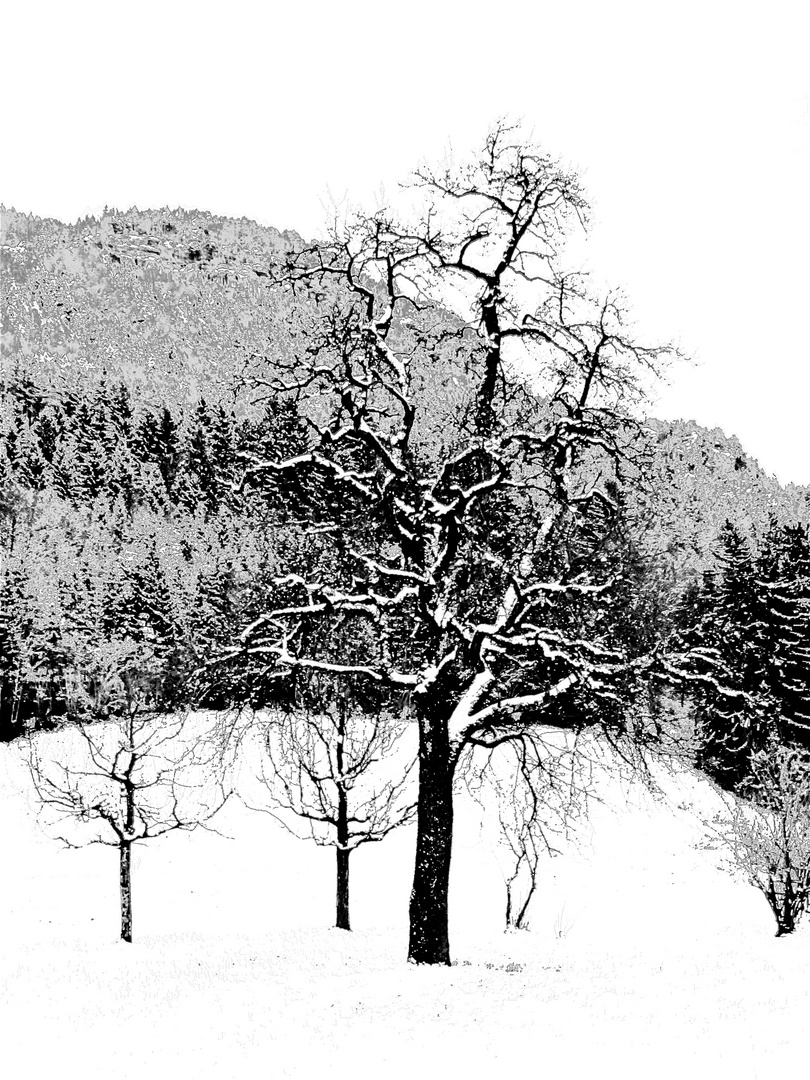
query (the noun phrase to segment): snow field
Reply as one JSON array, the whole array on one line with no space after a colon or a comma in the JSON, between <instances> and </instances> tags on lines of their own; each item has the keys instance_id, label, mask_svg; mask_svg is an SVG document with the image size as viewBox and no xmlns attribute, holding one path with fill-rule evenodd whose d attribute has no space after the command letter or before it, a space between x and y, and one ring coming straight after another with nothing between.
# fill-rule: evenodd
<instances>
[{"instance_id":1,"label":"snow field","mask_svg":"<svg viewBox=\"0 0 810 1080\"><path fill-rule=\"evenodd\" d=\"M545 865L528 932L502 933L504 892L488 830L481 830L477 806L459 798L451 903L451 969L421 969L406 964L408 898L414 838L412 829L360 850L352 857L352 934L333 930L334 853L288 836L270 818L230 803L215 824L233 840L203 832L173 834L143 847L133 866L135 944L118 943L116 852L100 847L68 852L40 832L29 804L25 775L12 746L0 750L0 1019L4 1075L36 1080L47 1077L250 1078L491 1076L497 1072L541 1077L558 1071L569 1077L802 1077L810 1059L810 927L805 923L792 939L776 939L767 903L753 890L722 872L719 853L701 848L701 820L718 805L712 785L688 775L663 780L666 799L604 779L579 842Z\"/></svg>"}]
</instances>

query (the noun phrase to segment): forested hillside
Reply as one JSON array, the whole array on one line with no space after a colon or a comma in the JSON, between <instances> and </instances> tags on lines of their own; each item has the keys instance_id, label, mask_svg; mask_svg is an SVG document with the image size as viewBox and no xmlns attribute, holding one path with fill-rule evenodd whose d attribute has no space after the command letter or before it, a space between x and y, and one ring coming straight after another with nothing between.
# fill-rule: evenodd
<instances>
[{"instance_id":1,"label":"forested hillside","mask_svg":"<svg viewBox=\"0 0 810 1080\"><path fill-rule=\"evenodd\" d=\"M277 296L267 287L269 270L284 251L303 245L297 234L194 211L107 211L101 219L88 218L69 225L3 210L0 238L2 245L2 333L4 385L16 370L49 396L123 384L138 403L186 407L203 397L209 406L242 413L250 399L241 380L246 368L260 359L270 365L286 344L287 329ZM810 521L810 488L782 486L759 467L734 437L684 421L648 419L647 506L656 523L658 546L671 554L678 576L700 573L711 564L718 532L727 518L751 535L765 526L771 513L784 520ZM449 383L442 379L439 389L446 394Z\"/></svg>"},{"instance_id":2,"label":"forested hillside","mask_svg":"<svg viewBox=\"0 0 810 1080\"><path fill-rule=\"evenodd\" d=\"M2 384L0 388L0 539L3 548L0 718L4 738L14 734L33 716L42 722L70 708L63 668L77 651L99 648L106 632L149 643L176 681L202 661L215 640L222 643L261 606L262 574L272 562L273 528L302 509L264 478L260 494L242 484L246 463L284 447L293 455L305 444L305 423L289 401L283 403L244 379L246 369L268 372L289 347L288 312L268 284L271 267L304 243L298 235L253 224L186 211L115 211L69 224L2 211ZM737 440L686 421L669 422L647 419L633 460L643 462L644 482L630 497L639 548L654 558L661 604L672 608L685 587L716 565L720 530L728 519L749 539L764 535L770 518L806 524L810 518L810 490L780 485L747 456ZM422 391L438 400L465 398L464 375L449 360L425 372Z\"/></svg>"},{"instance_id":3,"label":"forested hillside","mask_svg":"<svg viewBox=\"0 0 810 1080\"><path fill-rule=\"evenodd\" d=\"M810 488L791 484L784 487L763 471L755 459L748 456L737 438L725 435L719 428L708 430L689 420L664 421L648 418L648 453L645 459L645 477L643 502L649 513L651 536L667 554L675 580L685 583L716 565L720 529L729 520L751 539L764 536L771 516L782 522L810 524Z\"/></svg>"},{"instance_id":4,"label":"forested hillside","mask_svg":"<svg viewBox=\"0 0 810 1080\"><path fill-rule=\"evenodd\" d=\"M41 371L45 387L56 390L102 379L125 382L147 402L188 402L202 395L216 401L231 394L233 380L252 354L265 355L275 342L273 306L262 282L272 261L288 246L300 243L300 238L243 220L218 219L208 214L182 211L108 212L99 220L87 218L69 226L2 210L3 363Z\"/></svg>"},{"instance_id":5,"label":"forested hillside","mask_svg":"<svg viewBox=\"0 0 810 1080\"><path fill-rule=\"evenodd\" d=\"M11 738L31 722L48 723L76 707L65 672L78 661L93 670L110 638L137 642L159 666L164 697L243 626L259 611L273 567L278 526L307 513L305 492L263 476L260 491L244 480L248 462L283 450L292 455L303 446L305 425L295 406L244 382L244 369L266 373L288 346L286 314L265 282L283 252L302 243L298 236L248 223L181 211L110 213L70 225L2 211L2 381L0 385L0 541L3 553L0 614L0 737ZM458 380L451 367L428 375L446 399L458 395ZM230 699L208 686L202 700L217 704Z\"/></svg>"}]
</instances>

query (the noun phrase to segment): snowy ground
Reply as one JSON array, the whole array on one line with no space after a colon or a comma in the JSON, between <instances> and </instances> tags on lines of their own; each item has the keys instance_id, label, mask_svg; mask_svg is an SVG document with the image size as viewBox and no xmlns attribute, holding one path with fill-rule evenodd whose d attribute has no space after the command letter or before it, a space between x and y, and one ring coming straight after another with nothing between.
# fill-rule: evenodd
<instances>
[{"instance_id":1,"label":"snowy ground","mask_svg":"<svg viewBox=\"0 0 810 1080\"><path fill-rule=\"evenodd\" d=\"M686 775L667 783L668 800L657 803L642 790L604 789L610 806L595 805L586 837L545 867L541 894L532 910L530 932L503 934L503 886L492 851L484 845L472 811L459 807L452 898L452 968L418 969L405 964L413 832L357 851L352 863L353 934L332 930L333 855L285 835L269 818L230 804L218 826L234 839L202 833L171 835L142 849L134 865L135 945L117 943L117 866L112 849L63 850L39 830L29 806L24 776L13 747L0 747L0 1050L4 1076L32 1079L60 1077L231 1078L491 1077L497 1075L647 1078L798 1077L810 1074L810 923L790 939L775 939L769 909L758 893L719 870L720 855L700 848L699 814L710 815L717 799L710 785Z\"/></svg>"}]
</instances>

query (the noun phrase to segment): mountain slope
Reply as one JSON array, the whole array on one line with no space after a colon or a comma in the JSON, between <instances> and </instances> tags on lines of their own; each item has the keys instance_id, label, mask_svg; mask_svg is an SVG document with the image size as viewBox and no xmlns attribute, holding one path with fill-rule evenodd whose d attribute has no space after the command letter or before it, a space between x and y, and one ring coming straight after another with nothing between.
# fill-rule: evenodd
<instances>
[{"instance_id":1,"label":"mountain slope","mask_svg":"<svg viewBox=\"0 0 810 1080\"><path fill-rule=\"evenodd\" d=\"M278 332L274 322L275 307L262 281L268 267L287 247L301 243L300 237L243 220L237 221L191 211L106 212L101 219L86 219L69 226L4 210L2 214L3 366L18 364L72 386L80 379L121 378L153 400L188 400L204 393L210 400L228 392L233 378L253 353L263 354Z\"/></svg>"},{"instance_id":2,"label":"mountain slope","mask_svg":"<svg viewBox=\"0 0 810 1080\"><path fill-rule=\"evenodd\" d=\"M6 374L19 367L38 384L65 389L100 381L125 381L141 399L154 404L188 403L204 396L209 403L238 404L241 375L283 353L288 339L285 310L268 286L267 271L284 250L304 243L298 234L198 211L107 211L100 219L88 218L69 226L5 210L2 214L2 369ZM770 514L783 521L810 523L810 487L782 486L749 457L737 439L687 420L669 421L647 421L644 495L633 508L645 524L645 547L660 555L666 572L679 586L713 565L717 534L727 518L751 536L765 530ZM454 394L453 374L430 370L431 394Z\"/></svg>"}]
</instances>

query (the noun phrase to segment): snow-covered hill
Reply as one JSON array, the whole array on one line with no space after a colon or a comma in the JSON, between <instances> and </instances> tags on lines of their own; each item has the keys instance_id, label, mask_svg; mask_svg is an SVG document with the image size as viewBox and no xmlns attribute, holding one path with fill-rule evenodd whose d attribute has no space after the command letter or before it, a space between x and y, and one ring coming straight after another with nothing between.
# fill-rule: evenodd
<instances>
[{"instance_id":1,"label":"snow-covered hill","mask_svg":"<svg viewBox=\"0 0 810 1080\"><path fill-rule=\"evenodd\" d=\"M207 833L173 834L143 849L133 868L135 945L117 943L117 870L114 850L63 850L39 830L28 799L26 778L13 745L0 749L0 1028L4 1074L35 1080L48 1077L250 1078L512 1076L749 1078L804 1075L810 1055L810 924L777 941L767 905L757 892L722 871L720 853L701 847L701 819L715 812L718 797L709 783L686 773L660 776L665 795L657 800L640 785L602 781L586 830L545 868L529 931L503 934L503 882L474 804L459 800L451 915L453 967L436 971L405 964L413 833L405 832L356 853L352 867L353 934L332 930L333 854L288 836L268 818L230 803L216 825L232 839Z\"/></svg>"}]
</instances>

